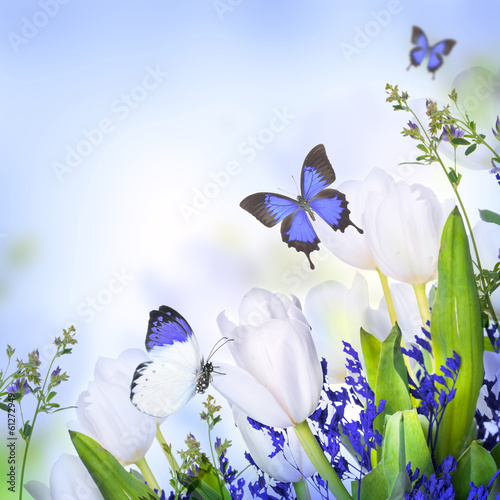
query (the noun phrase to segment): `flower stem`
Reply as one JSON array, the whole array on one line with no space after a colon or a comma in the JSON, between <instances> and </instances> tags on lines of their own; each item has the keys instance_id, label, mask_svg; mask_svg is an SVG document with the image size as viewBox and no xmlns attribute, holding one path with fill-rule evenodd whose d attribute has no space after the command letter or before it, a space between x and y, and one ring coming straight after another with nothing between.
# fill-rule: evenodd
<instances>
[{"instance_id":1,"label":"flower stem","mask_svg":"<svg viewBox=\"0 0 500 500\"><path fill-rule=\"evenodd\" d=\"M431 316L430 315L430 309L427 297L425 290L425 283L421 284L413 285L413 287L417 302L422 322L424 328L429 328ZM422 352L424 359L424 363L426 368L429 373L434 373L434 369L432 357L428 351L422 348ZM432 347L432 341L430 340L429 342Z\"/></svg>"},{"instance_id":2,"label":"flower stem","mask_svg":"<svg viewBox=\"0 0 500 500\"><path fill-rule=\"evenodd\" d=\"M332 492L337 500L352 500L351 496L348 492L328 460L318 442L312 432L306 419L305 421L294 426L294 430L304 450L319 474L328 485L329 490Z\"/></svg>"},{"instance_id":3,"label":"flower stem","mask_svg":"<svg viewBox=\"0 0 500 500\"><path fill-rule=\"evenodd\" d=\"M157 422L157 428L156 437L159 442L172 470L176 473L180 471L179 466L175 458L172 453L171 449L171 445L167 443L160 429L160 426Z\"/></svg>"},{"instance_id":4,"label":"flower stem","mask_svg":"<svg viewBox=\"0 0 500 500\"><path fill-rule=\"evenodd\" d=\"M379 276L387 306L390 318L391 324L393 327L397 321L397 317L389 285L387 276L383 273L376 267L376 270Z\"/></svg>"},{"instance_id":5,"label":"flower stem","mask_svg":"<svg viewBox=\"0 0 500 500\"><path fill-rule=\"evenodd\" d=\"M140 470L143 476L147 483L152 489L157 489L161 493L161 489L156 480L144 456L142 458L136 461L135 464Z\"/></svg>"},{"instance_id":6,"label":"flower stem","mask_svg":"<svg viewBox=\"0 0 500 500\"><path fill-rule=\"evenodd\" d=\"M425 284L421 284L413 285L413 287L417 302L422 322L424 328L427 327L427 323L430 322L431 317L430 316L430 310L425 290Z\"/></svg>"},{"instance_id":7,"label":"flower stem","mask_svg":"<svg viewBox=\"0 0 500 500\"><path fill-rule=\"evenodd\" d=\"M307 481L304 479L293 483L294 490L295 490L297 500L311 500L311 497Z\"/></svg>"}]
</instances>

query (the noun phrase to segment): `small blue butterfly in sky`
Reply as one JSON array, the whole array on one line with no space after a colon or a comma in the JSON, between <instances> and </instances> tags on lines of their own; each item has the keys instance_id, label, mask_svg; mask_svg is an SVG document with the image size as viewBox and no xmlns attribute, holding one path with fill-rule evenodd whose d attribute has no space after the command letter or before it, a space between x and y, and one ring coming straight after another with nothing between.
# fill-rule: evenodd
<instances>
[{"instance_id":1,"label":"small blue butterfly in sky","mask_svg":"<svg viewBox=\"0 0 500 500\"><path fill-rule=\"evenodd\" d=\"M141 363L136 369L132 379L130 400L140 411L155 417L165 417L179 410L197 393L203 393L208 388L214 368L211 362L204 363L200 355L199 346L193 331L185 319L171 307L162 306L157 310L151 310L145 344L148 352L152 360Z\"/></svg>"},{"instance_id":2,"label":"small blue butterfly in sky","mask_svg":"<svg viewBox=\"0 0 500 500\"><path fill-rule=\"evenodd\" d=\"M347 207L348 203L344 194L336 190L325 188L335 181L335 174L331 164L326 155L325 147L321 144L312 149L307 156L303 164L301 174L301 194L295 200L283 195L272 193L258 193L248 196L239 205L254 216L262 223L268 227L272 227L282 220L281 231L282 239L290 247L294 247L297 251L305 253L309 261L311 269L315 269L310 257L311 251L318 250L320 241L309 219L316 220L314 213L318 214L332 229L343 232L347 226L353 225L360 233L364 233L349 218L350 211Z\"/></svg>"},{"instance_id":3,"label":"small blue butterfly in sky","mask_svg":"<svg viewBox=\"0 0 500 500\"><path fill-rule=\"evenodd\" d=\"M407 69L408 71L412 65L419 66L427 55L429 56L427 67L428 71L432 73L434 79L436 70L440 68L443 63L443 55L448 55L456 43L456 41L452 39L445 39L430 47L427 38L422 29L416 26L413 26L412 37L411 39L412 43L416 45L410 52L410 64Z\"/></svg>"}]
</instances>

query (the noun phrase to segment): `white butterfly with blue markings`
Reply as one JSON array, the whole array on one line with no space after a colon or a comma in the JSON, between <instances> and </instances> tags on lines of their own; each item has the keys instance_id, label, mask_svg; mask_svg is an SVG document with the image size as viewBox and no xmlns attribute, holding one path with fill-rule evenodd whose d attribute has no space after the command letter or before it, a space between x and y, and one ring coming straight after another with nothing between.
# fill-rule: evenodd
<instances>
[{"instance_id":1,"label":"white butterfly with blue markings","mask_svg":"<svg viewBox=\"0 0 500 500\"><path fill-rule=\"evenodd\" d=\"M146 338L146 348L152 360L140 364L136 369L132 380L130 398L132 403L142 412L158 418L166 417L182 408L196 393L204 393L209 385L214 368L211 362L204 363L200 355L199 346L193 331L185 319L171 307L162 306L157 310L151 311Z\"/></svg>"}]
</instances>

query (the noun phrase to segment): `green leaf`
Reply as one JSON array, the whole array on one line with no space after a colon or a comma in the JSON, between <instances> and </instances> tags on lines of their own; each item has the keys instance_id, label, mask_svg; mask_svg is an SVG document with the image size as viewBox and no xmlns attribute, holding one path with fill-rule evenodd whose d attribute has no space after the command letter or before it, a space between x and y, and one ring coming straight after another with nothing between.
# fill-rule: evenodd
<instances>
[{"instance_id":1,"label":"green leaf","mask_svg":"<svg viewBox=\"0 0 500 500\"><path fill-rule=\"evenodd\" d=\"M467 148L465 152L466 157L467 156L474 152L477 147L477 144L473 144Z\"/></svg>"},{"instance_id":2,"label":"green leaf","mask_svg":"<svg viewBox=\"0 0 500 500\"><path fill-rule=\"evenodd\" d=\"M207 462L200 465L198 474L193 477L186 474L178 474L178 478L181 483L182 484L187 487L187 491L193 499L216 500L224 499L231 500L231 496L224 483L218 473L210 463Z\"/></svg>"},{"instance_id":3,"label":"green leaf","mask_svg":"<svg viewBox=\"0 0 500 500\"><path fill-rule=\"evenodd\" d=\"M159 498L150 487L126 471L116 458L103 448L95 441L86 435L73 431L69 431L70 436L78 454L98 487L105 500L139 499L144 500L159 500Z\"/></svg>"},{"instance_id":4,"label":"green leaf","mask_svg":"<svg viewBox=\"0 0 500 500\"><path fill-rule=\"evenodd\" d=\"M471 143L465 139L461 138L453 138L451 141L452 144L457 145L468 145Z\"/></svg>"},{"instance_id":5,"label":"green leaf","mask_svg":"<svg viewBox=\"0 0 500 500\"><path fill-rule=\"evenodd\" d=\"M456 186L459 184L462 176L453 170L450 170L448 173L448 177L451 183Z\"/></svg>"},{"instance_id":6,"label":"green leaf","mask_svg":"<svg viewBox=\"0 0 500 500\"><path fill-rule=\"evenodd\" d=\"M52 400L54 396L55 397L57 393L55 391L51 391L53 392L50 392L46 399L47 402L50 402L51 398Z\"/></svg>"},{"instance_id":7,"label":"green leaf","mask_svg":"<svg viewBox=\"0 0 500 500\"><path fill-rule=\"evenodd\" d=\"M4 403L0 403L0 409L4 411L9 412L10 410L10 408L6 405Z\"/></svg>"},{"instance_id":8,"label":"green leaf","mask_svg":"<svg viewBox=\"0 0 500 500\"><path fill-rule=\"evenodd\" d=\"M410 461L413 472L417 468L428 477L434 473L432 460L416 409L394 413L387 422L382 452L382 461L389 488L394 499L402 497L410 485L406 471L406 466Z\"/></svg>"},{"instance_id":9,"label":"green leaf","mask_svg":"<svg viewBox=\"0 0 500 500\"><path fill-rule=\"evenodd\" d=\"M373 389L375 386L381 348L381 341L371 334L367 332L362 328L360 330L360 337L363 356L365 364L365 369L368 383Z\"/></svg>"},{"instance_id":10,"label":"green leaf","mask_svg":"<svg viewBox=\"0 0 500 500\"><path fill-rule=\"evenodd\" d=\"M460 356L461 364L456 383L456 394L445 410L439 429L436 451L437 464L450 454L458 458L470 444L469 434L476 408L479 392L483 379L483 362L484 340L482 325L481 308L470 253L467 234L459 210L455 207L444 226L438 262L438 286L431 314L431 334L436 373L440 373L440 367L445 365L446 360L455 351Z\"/></svg>"},{"instance_id":11,"label":"green leaf","mask_svg":"<svg viewBox=\"0 0 500 500\"><path fill-rule=\"evenodd\" d=\"M30 439L32 432L32 427L29 422L30 421L27 421L22 428L19 429L19 432L23 439L27 441L28 440Z\"/></svg>"},{"instance_id":12,"label":"green leaf","mask_svg":"<svg viewBox=\"0 0 500 500\"><path fill-rule=\"evenodd\" d=\"M500 225L500 215L492 211L488 210L484 209L486 210L479 210L480 218L484 221L489 223L493 223L499 225Z\"/></svg>"},{"instance_id":13,"label":"green leaf","mask_svg":"<svg viewBox=\"0 0 500 500\"><path fill-rule=\"evenodd\" d=\"M479 487L481 485L486 486L497 471L497 467L493 458L477 441L473 441L468 449L462 454L457 463L457 467L452 476L452 482L455 492L455 500L467 500L470 490L470 482L474 482L475 486Z\"/></svg>"},{"instance_id":14,"label":"green leaf","mask_svg":"<svg viewBox=\"0 0 500 500\"><path fill-rule=\"evenodd\" d=\"M425 145L423 144L418 144L417 147L418 148L424 152L428 154L429 154L429 152Z\"/></svg>"},{"instance_id":15,"label":"green leaf","mask_svg":"<svg viewBox=\"0 0 500 500\"><path fill-rule=\"evenodd\" d=\"M382 399L386 401L384 411L376 417L373 427L383 434L383 426L385 415L391 415L399 411L410 409L412 406L409 392L406 368L400 346L401 342L401 331L397 323L392 329L387 338L381 343L380 358L377 371L375 389L375 399L377 406Z\"/></svg>"},{"instance_id":16,"label":"green leaf","mask_svg":"<svg viewBox=\"0 0 500 500\"><path fill-rule=\"evenodd\" d=\"M387 500L389 493L388 483L383 470L383 464L379 463L368 473L361 480L360 500ZM358 498L358 491L359 483L356 481L352 481L352 497L356 499Z\"/></svg>"}]
</instances>

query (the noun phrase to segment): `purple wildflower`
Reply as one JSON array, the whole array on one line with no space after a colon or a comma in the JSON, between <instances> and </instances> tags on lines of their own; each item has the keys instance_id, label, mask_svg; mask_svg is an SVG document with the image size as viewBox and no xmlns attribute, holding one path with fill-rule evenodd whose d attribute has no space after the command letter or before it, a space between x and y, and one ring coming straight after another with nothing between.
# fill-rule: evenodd
<instances>
[{"instance_id":1,"label":"purple wildflower","mask_svg":"<svg viewBox=\"0 0 500 500\"><path fill-rule=\"evenodd\" d=\"M441 137L443 141L450 142L450 144L452 140L456 138L463 138L465 134L465 132L459 128L452 125L448 126L443 127L443 133Z\"/></svg>"},{"instance_id":2,"label":"purple wildflower","mask_svg":"<svg viewBox=\"0 0 500 500\"><path fill-rule=\"evenodd\" d=\"M498 115L497 118L494 130L492 127L492 131L496 139L500 140L500 118Z\"/></svg>"},{"instance_id":3,"label":"purple wildflower","mask_svg":"<svg viewBox=\"0 0 500 500\"><path fill-rule=\"evenodd\" d=\"M410 134L410 137L413 139L419 139L420 135L420 131L418 125L417 125L410 120L408 123L408 127L416 133L414 134Z\"/></svg>"},{"instance_id":4,"label":"purple wildflower","mask_svg":"<svg viewBox=\"0 0 500 500\"><path fill-rule=\"evenodd\" d=\"M22 397L30 393L31 391L26 378L20 378L22 379L18 379L14 382L7 388L7 392L10 394L21 394L21 398Z\"/></svg>"}]
</instances>

